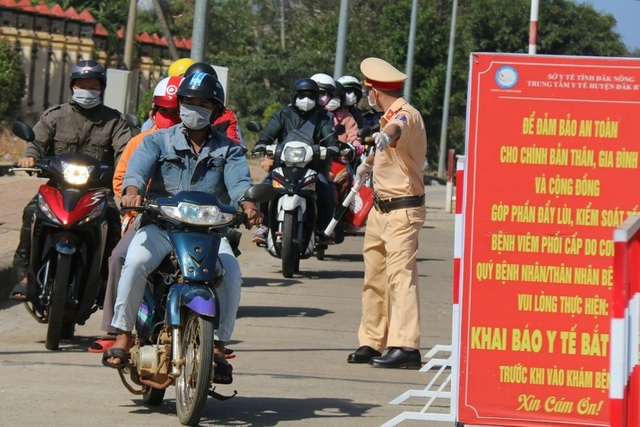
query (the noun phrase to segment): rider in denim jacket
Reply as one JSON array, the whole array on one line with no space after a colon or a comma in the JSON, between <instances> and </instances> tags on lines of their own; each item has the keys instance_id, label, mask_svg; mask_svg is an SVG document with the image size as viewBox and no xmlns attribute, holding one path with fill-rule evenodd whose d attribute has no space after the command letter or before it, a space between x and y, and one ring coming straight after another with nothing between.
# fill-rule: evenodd
<instances>
[{"instance_id":1,"label":"rider in denim jacket","mask_svg":"<svg viewBox=\"0 0 640 427\"><path fill-rule=\"evenodd\" d=\"M210 120L223 105L222 87L216 78L200 72L184 79L177 92L179 98L181 123L167 129L159 130L146 136L129 161L123 181L122 206L139 206L145 196L150 198L173 195L180 191L204 191L214 193L223 203L236 204L247 189L253 185L248 166L243 150L236 142L211 129ZM118 330L115 345L106 351L103 357L103 364L119 369L126 360L131 344L131 333L143 295L147 276L155 270L172 249L167 232L152 224L141 226L131 242L119 282L112 326ZM231 337L240 300L240 288L242 281L240 267L226 238L221 243L219 255L226 272L223 283L218 292L221 305L220 326L215 334L215 363L228 365L224 359L225 344ZM260 224L263 217L253 202L244 202L243 208L247 216L247 227ZM232 370L228 369L221 374L216 370L216 376L226 375L215 382L230 383Z\"/></svg>"}]
</instances>

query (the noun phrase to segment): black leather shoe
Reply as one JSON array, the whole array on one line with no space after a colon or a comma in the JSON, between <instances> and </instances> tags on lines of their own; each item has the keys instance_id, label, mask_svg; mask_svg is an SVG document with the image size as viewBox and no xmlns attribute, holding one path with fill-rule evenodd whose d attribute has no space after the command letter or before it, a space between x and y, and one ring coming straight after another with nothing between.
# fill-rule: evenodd
<instances>
[{"instance_id":1,"label":"black leather shoe","mask_svg":"<svg viewBox=\"0 0 640 427\"><path fill-rule=\"evenodd\" d=\"M369 364L378 368L396 368L419 369L421 366L421 354L419 350L405 350L401 348L392 348L387 353L387 354L381 357L374 357L370 359Z\"/></svg>"},{"instance_id":2,"label":"black leather shoe","mask_svg":"<svg viewBox=\"0 0 640 427\"><path fill-rule=\"evenodd\" d=\"M361 346L354 352L349 355L347 359L348 363L368 363L372 357L381 356L381 353L369 346Z\"/></svg>"}]
</instances>

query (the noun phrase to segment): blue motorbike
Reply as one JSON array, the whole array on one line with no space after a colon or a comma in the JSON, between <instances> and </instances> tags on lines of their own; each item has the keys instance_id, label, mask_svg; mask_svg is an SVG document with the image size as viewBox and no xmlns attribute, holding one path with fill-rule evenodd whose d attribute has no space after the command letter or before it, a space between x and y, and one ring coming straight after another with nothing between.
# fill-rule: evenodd
<instances>
[{"instance_id":1,"label":"blue motorbike","mask_svg":"<svg viewBox=\"0 0 640 427\"><path fill-rule=\"evenodd\" d=\"M151 276L137 318L135 343L130 351L129 363L126 368L118 371L125 386L133 394L141 394L146 404L157 405L162 402L167 387L174 384L176 388L176 407L179 420L183 425L194 425L199 422L208 395L225 400L213 389L214 367L214 330L219 317L216 289L222 282L224 271L218 256L221 239L245 222L245 214L233 207L222 204L215 195L202 192L186 191L167 198L160 198L147 202L141 221L150 221L167 230L173 247L173 252ZM265 202L274 196L271 185L257 185L248 189L241 201ZM125 374L129 375L132 383L142 387L137 389L126 380Z\"/></svg>"}]
</instances>

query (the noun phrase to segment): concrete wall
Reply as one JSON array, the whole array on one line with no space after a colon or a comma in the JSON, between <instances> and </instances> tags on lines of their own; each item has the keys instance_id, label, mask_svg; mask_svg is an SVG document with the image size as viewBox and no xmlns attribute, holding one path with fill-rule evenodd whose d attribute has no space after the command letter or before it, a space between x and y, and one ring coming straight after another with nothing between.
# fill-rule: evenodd
<instances>
[{"instance_id":1,"label":"concrete wall","mask_svg":"<svg viewBox=\"0 0 640 427\"><path fill-rule=\"evenodd\" d=\"M27 85L25 95L20 106L21 119L29 124L33 125L44 110L52 106L68 101L71 95L69 84L69 71L76 62L82 59L95 59L107 68L118 68L119 57L107 57L106 52L98 50L95 39L24 29L20 29L10 26L0 26L0 39L6 40L18 49L22 56ZM131 89L128 99L127 107L130 111L120 111L124 113L136 113L138 101L146 91L153 87L163 78L166 71L173 61L169 58L167 52L167 57L154 61L151 57L143 56L135 60L132 73L138 73L133 80L138 82ZM166 49L156 48L152 50L155 57ZM189 56L189 52L181 52L183 57Z\"/></svg>"}]
</instances>

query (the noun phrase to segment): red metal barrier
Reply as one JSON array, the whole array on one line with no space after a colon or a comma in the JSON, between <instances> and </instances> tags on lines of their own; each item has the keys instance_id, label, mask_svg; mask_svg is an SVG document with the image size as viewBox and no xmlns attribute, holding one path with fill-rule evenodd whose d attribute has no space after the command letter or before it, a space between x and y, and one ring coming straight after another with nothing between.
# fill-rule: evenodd
<instances>
[{"instance_id":1,"label":"red metal barrier","mask_svg":"<svg viewBox=\"0 0 640 427\"><path fill-rule=\"evenodd\" d=\"M611 427L636 427L640 425L640 367L638 366L639 346L640 296L640 216L634 215L627 218L624 223L614 230L615 254L614 259L613 312L611 323L610 360L610 373L611 383L609 391L611 402Z\"/></svg>"}]
</instances>

